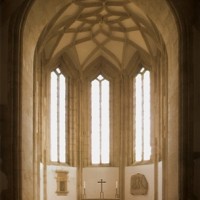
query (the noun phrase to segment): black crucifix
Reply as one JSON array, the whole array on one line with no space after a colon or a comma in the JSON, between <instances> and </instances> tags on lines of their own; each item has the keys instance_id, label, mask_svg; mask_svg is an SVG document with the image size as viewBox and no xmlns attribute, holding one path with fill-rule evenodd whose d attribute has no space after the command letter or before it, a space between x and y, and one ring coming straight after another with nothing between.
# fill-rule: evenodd
<instances>
[{"instance_id":1,"label":"black crucifix","mask_svg":"<svg viewBox=\"0 0 200 200\"><path fill-rule=\"evenodd\" d=\"M105 181L104 182L102 178L100 181L97 182L101 184L100 198L100 199L104 199L103 185L103 183L107 183Z\"/></svg>"}]
</instances>

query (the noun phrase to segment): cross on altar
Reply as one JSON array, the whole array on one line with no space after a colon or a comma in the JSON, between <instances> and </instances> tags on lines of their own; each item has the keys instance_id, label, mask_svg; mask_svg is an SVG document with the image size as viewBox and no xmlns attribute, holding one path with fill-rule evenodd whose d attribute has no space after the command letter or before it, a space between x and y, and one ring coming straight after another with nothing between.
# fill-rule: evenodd
<instances>
[{"instance_id":1,"label":"cross on altar","mask_svg":"<svg viewBox=\"0 0 200 200\"><path fill-rule=\"evenodd\" d=\"M103 188L103 184L107 182L103 181L103 179L102 179L99 181L97 182L101 184L100 198L104 198Z\"/></svg>"},{"instance_id":2,"label":"cross on altar","mask_svg":"<svg viewBox=\"0 0 200 200\"><path fill-rule=\"evenodd\" d=\"M107 183L105 181L104 182L102 178L99 182L98 180L98 183L101 183L101 192L103 192L103 183Z\"/></svg>"}]
</instances>

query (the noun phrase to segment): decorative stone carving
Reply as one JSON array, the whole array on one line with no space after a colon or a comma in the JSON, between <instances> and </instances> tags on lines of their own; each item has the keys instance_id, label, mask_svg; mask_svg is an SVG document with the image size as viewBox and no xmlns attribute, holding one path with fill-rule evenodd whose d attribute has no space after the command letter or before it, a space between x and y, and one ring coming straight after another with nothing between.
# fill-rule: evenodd
<instances>
[{"instance_id":1,"label":"decorative stone carving","mask_svg":"<svg viewBox=\"0 0 200 200\"><path fill-rule=\"evenodd\" d=\"M68 176L68 172L64 171L56 171L57 177L56 176L57 182L57 192L56 190L57 195L59 195L63 196L67 195L68 191L67 190L67 184Z\"/></svg>"},{"instance_id":2,"label":"decorative stone carving","mask_svg":"<svg viewBox=\"0 0 200 200\"><path fill-rule=\"evenodd\" d=\"M132 191L130 191L132 195L146 195L148 192L148 183L145 176L142 174L138 173L136 174L131 176L131 188L130 190Z\"/></svg>"}]
</instances>

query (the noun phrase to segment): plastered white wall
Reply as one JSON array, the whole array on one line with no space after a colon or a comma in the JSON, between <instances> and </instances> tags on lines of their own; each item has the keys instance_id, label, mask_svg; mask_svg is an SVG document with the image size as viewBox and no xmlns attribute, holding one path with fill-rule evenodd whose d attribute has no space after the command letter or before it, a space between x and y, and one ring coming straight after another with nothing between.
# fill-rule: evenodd
<instances>
[{"instance_id":1,"label":"plastered white wall","mask_svg":"<svg viewBox=\"0 0 200 200\"><path fill-rule=\"evenodd\" d=\"M126 167L125 170L125 200L154 200L154 164L148 164L150 165L145 165ZM141 174L145 175L146 178L148 183L148 191L147 195L132 195L130 191L132 189L130 188L131 176L138 173L142 173ZM158 199L161 200L162 200L162 165L161 161L158 165Z\"/></svg>"},{"instance_id":2,"label":"plastered white wall","mask_svg":"<svg viewBox=\"0 0 200 200\"><path fill-rule=\"evenodd\" d=\"M76 200L77 198L77 170L75 167L61 166L57 166L49 165L51 166L47 166L47 200ZM67 196L58 196L56 192L57 188L56 173L57 170L67 171L68 173L68 180L67 184L68 192Z\"/></svg>"},{"instance_id":3,"label":"plastered white wall","mask_svg":"<svg viewBox=\"0 0 200 200\"><path fill-rule=\"evenodd\" d=\"M117 167L95 167L91 168L89 167L83 169L83 182L85 181L86 192L87 198L96 198L100 197L101 185L101 184L97 182L101 180L99 179L102 179L107 182L103 184L104 199L105 198L113 198L115 197L116 187L116 181L120 180L119 179L119 168Z\"/></svg>"}]
</instances>

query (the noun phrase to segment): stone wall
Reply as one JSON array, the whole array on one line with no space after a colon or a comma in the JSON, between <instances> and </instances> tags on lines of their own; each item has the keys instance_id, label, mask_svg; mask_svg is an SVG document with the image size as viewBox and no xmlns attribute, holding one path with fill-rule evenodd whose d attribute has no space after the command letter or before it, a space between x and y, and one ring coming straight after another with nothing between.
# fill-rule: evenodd
<instances>
[{"instance_id":1,"label":"stone wall","mask_svg":"<svg viewBox=\"0 0 200 200\"><path fill-rule=\"evenodd\" d=\"M33 78L31 74L33 70L34 54L35 46L30 47L30 45L36 45L38 37L44 26L48 21L51 15L62 4L55 4L56 1L52 1L51 9L47 10L48 15L43 15L43 12L46 8L45 4L40 6L36 5L35 11L31 11L24 32L24 55L20 63L23 64L23 71L22 75L23 79L22 86L23 91L22 96L23 98L21 103L23 112L20 121L20 125L22 125L22 149L18 149L13 141L13 135L7 132L6 137L2 136L5 129L3 124L10 128L10 121L18 121L17 117L13 120L11 111L9 107L13 106L13 101L18 101L13 96L17 88L15 88L16 84L11 79L11 75L17 76L16 70L16 66L8 66L13 63L10 58L19 60L17 51L13 58L9 50L13 48L16 44L7 37L10 36L9 21L9 19L20 5L22 1L19 0L15 1L1 1L1 5L4 4L3 18L0 23L1 46L0 57L1 64L0 69L0 103L3 109L8 107L5 117L1 117L0 126L1 139L0 143L1 153L4 154L4 162L0 169L3 168L3 178L6 171L9 182L9 189L7 195L4 199L13 199L14 193L16 199L21 199L16 190L23 190L23 199L32 200L34 195L34 189L32 183L32 176L30 180L30 174L33 174L33 162L34 158L33 153L33 125L32 121L33 117L33 103L31 100L34 95L33 86ZM199 51L199 29L195 28L192 34L193 41L189 39L184 43L189 43L192 47L185 46L186 49L180 48L183 51L192 51L194 57L187 58L187 54L184 54L188 60L191 59L190 64L193 76L188 78L192 74L185 74L186 80L193 79L195 88L191 88L190 83L185 83L181 86L186 90L190 90L191 93L187 93L186 97L192 93L194 95L191 102L181 105L192 111L193 115L186 116L190 124L194 129L187 130L189 148L181 151L187 155L193 146L193 152L199 152L199 113L200 108L199 99L199 89L200 85L199 72L199 66L200 60ZM169 10L164 10L160 3L160 9L156 10L155 16L160 16L153 20L164 26L162 31L167 43L167 54L171 57L169 72L175 72L170 78L169 87L173 87L174 83L178 86L176 77L179 72L178 68L174 69L178 64L178 59L173 61L174 57L179 57L178 52L174 52L174 48L180 45L176 37L172 41L168 35L174 32L174 25L167 24L168 18L170 19ZM168 148L178 150L178 137L177 132L179 121L177 117L179 112L178 108L172 106L168 108L170 112L169 119L172 123L168 130L169 134L174 135L169 142ZM179 199L172 195L178 191L178 172L177 160L179 160L178 154L174 155L173 151L168 154L169 158L172 162L172 166L166 175L170 175L170 177L176 177L175 183L176 187L171 184L166 189L169 193L168 199ZM192 7L191 1L182 1L178 0L175 4L181 10L185 13L181 13L187 20L181 23L192 24L191 17L193 17L191 9L197 9L198 14L198 6ZM194 195L198 198L200 198L198 187L200 184L200 178L198 178L199 161L195 160L194 167L194 174L195 180L192 184L194 185ZM178 88L175 88L169 95L169 104L178 104ZM23 161L20 169L16 166L13 158L15 154L22 154ZM22 171L22 176L19 180L15 180L19 170ZM153 6L148 6L146 3L145 9L154 12ZM36 21L33 21L38 19L39 25L35 27L30 25ZM193 21L195 25L199 24L197 14ZM192 164L188 162L186 168L193 168ZM188 64L183 61L181 67L184 68ZM20 24L10 24L15 26L19 29ZM181 31L187 32L188 30L179 30L180 35L182 35ZM37 19L33 16L42 16L42 18ZM3 140L6 148L1 146ZM22 177L22 188L19 189L20 185ZM187 188L188 185L185 179L183 179ZM189 176L191 184L193 177ZM7 181L3 181L3 188ZM19 127L15 125L14 129ZM159 1L154 2L156 5ZM191 193L190 189L187 194ZM26 144L30 141L30 145ZM19 152L15 152L16 148ZM186 174L189 172L186 169ZM181 73L185 73L183 70ZM26 191L27 185L29 185ZM34 14L33 12L38 12ZM183 196L182 198L187 198Z\"/></svg>"},{"instance_id":2,"label":"stone wall","mask_svg":"<svg viewBox=\"0 0 200 200\"><path fill-rule=\"evenodd\" d=\"M200 166L200 122L200 106L199 102L200 98L200 53L200 26L199 24L198 27L194 27L193 32L193 58L191 61L191 65L194 64L194 72L193 70L194 76L194 94L194 121L193 119L194 125L193 145L193 149L194 169L194 175L193 173L194 179L194 198L196 199L200 199L200 192L199 188L200 182L200 172L199 174ZM197 23L200 23L200 19L199 22ZM199 10L200 12L200 7Z\"/></svg>"}]
</instances>

